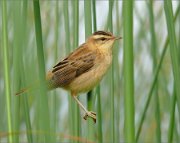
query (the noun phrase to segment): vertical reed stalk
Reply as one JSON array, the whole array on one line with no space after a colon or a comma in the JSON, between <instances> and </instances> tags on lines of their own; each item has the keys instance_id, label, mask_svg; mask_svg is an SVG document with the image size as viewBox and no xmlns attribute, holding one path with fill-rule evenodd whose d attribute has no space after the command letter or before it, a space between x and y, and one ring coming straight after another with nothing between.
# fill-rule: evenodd
<instances>
[{"instance_id":1,"label":"vertical reed stalk","mask_svg":"<svg viewBox=\"0 0 180 143\"><path fill-rule=\"evenodd\" d=\"M65 31L65 37L66 35L65 39L66 53L69 53L71 49L70 38L70 33L69 22L70 24L69 19L69 12L68 1L63 1L63 3L64 9L63 7L64 15L64 21L65 29L66 33ZM70 134L74 135L75 130L74 125L74 115L75 117L74 112L74 103L72 98L69 94L68 98L69 112L68 118L69 116L69 118Z\"/></svg>"},{"instance_id":2,"label":"vertical reed stalk","mask_svg":"<svg viewBox=\"0 0 180 143\"><path fill-rule=\"evenodd\" d=\"M27 1L23 1L22 18L21 26L22 30L22 34L19 39L22 39L24 37L20 51L22 51L19 53L23 53L24 56L25 51L23 47L24 47L28 46L26 45L27 39L27 5L28 7ZM30 143L34 141L33 140L32 133L31 134L32 129L30 119L29 107L28 100L26 95L22 96L22 105L25 118L26 130L30 131L30 133L28 134L26 134L28 142ZM26 82L25 71L25 67L23 62L23 58L21 55L21 59L22 58L20 62L21 68L20 72L22 83L23 86L26 87L25 80Z\"/></svg>"},{"instance_id":3,"label":"vertical reed stalk","mask_svg":"<svg viewBox=\"0 0 180 143\"><path fill-rule=\"evenodd\" d=\"M91 1L84 1L84 9L85 17L84 15L85 21L85 38L87 39L92 33L92 23L91 8ZM89 139L93 140L94 136L93 135L93 127L94 125L93 120L89 119L88 119L88 139ZM87 96L87 100L88 110L92 110L92 91L91 91L89 92L88 92Z\"/></svg>"},{"instance_id":4,"label":"vertical reed stalk","mask_svg":"<svg viewBox=\"0 0 180 143\"><path fill-rule=\"evenodd\" d=\"M22 42L20 42L20 38L22 34L22 32L20 28L22 26L21 23L22 25L21 6L22 2L20 1L16 2L12 2L11 4L13 4L13 22L14 22L13 26L14 31L13 50L13 71L14 69L13 79L14 91L19 91L20 89L20 63L22 59L21 58L20 53L21 55ZM13 130L15 131L19 131L20 121L20 96L13 96L14 101L13 112ZM19 135L17 134L18 135L14 135L14 138L15 142L19 142Z\"/></svg>"},{"instance_id":5,"label":"vertical reed stalk","mask_svg":"<svg viewBox=\"0 0 180 143\"><path fill-rule=\"evenodd\" d=\"M178 60L178 55L176 39L175 30L173 19L173 18L172 2L171 1L165 0L164 7L166 18L167 28L169 37L170 47L170 51L172 63L173 72L175 87L177 102L179 112L180 110L180 87L179 89L180 85L180 67L179 69L180 62ZM180 118L180 113L179 116Z\"/></svg>"},{"instance_id":6,"label":"vertical reed stalk","mask_svg":"<svg viewBox=\"0 0 180 143\"><path fill-rule=\"evenodd\" d=\"M110 87L111 92L110 99L111 103L110 101L110 112L111 114L110 113L111 120L110 118L111 122L111 125L110 123L111 127L110 128L111 132L110 141L115 142L115 126L114 128L115 123L114 108L114 57L112 61L111 72L111 77L110 81L111 89ZM108 21L108 25L109 29L113 34L113 23L112 25L113 21L112 16L113 8L113 4L114 0L109 0L109 6Z\"/></svg>"},{"instance_id":7,"label":"vertical reed stalk","mask_svg":"<svg viewBox=\"0 0 180 143\"><path fill-rule=\"evenodd\" d=\"M123 12L124 20L123 18L124 32L124 55L124 89L125 111L125 142L135 142L135 138L134 131L135 133L134 120L134 82L133 71L134 73L133 66L133 1L131 0L127 0L129 1L123 1Z\"/></svg>"},{"instance_id":8,"label":"vertical reed stalk","mask_svg":"<svg viewBox=\"0 0 180 143\"><path fill-rule=\"evenodd\" d=\"M148 98L146 102L145 103L145 107L142 109L144 109L142 115L140 119L140 122L137 130L136 137L136 142L138 142L140 133L142 128L143 123L147 112L147 110L149 106L151 99L152 95L155 85L155 84L157 80L157 78L159 74L163 60L167 50L169 42L169 38L167 37L165 41L165 44L164 44L162 53L160 57L159 64L157 66L156 71L154 75L150 89L148 93ZM177 16L180 10L180 7L178 7L175 13L174 20L175 21L177 20Z\"/></svg>"},{"instance_id":9,"label":"vertical reed stalk","mask_svg":"<svg viewBox=\"0 0 180 143\"><path fill-rule=\"evenodd\" d=\"M45 83L45 66L44 57L43 44L42 35L41 20L40 9L39 0L34 0L33 3L34 12L35 26L36 39L37 49L38 64L39 70L39 75L40 83ZM50 125L49 112L47 96L47 88L45 85L41 87L40 86L39 104L38 103L39 111L39 117L40 125L40 130L47 132L51 131L50 130ZM45 134L40 140L42 142L51 142L50 136L49 134Z\"/></svg>"},{"instance_id":10,"label":"vertical reed stalk","mask_svg":"<svg viewBox=\"0 0 180 143\"><path fill-rule=\"evenodd\" d=\"M7 117L7 121L8 131L10 133L8 137L8 142L12 143L13 142L14 142L12 135L11 136L12 130L12 125L11 118L12 120L11 113L11 101L10 94L11 96L10 86L10 82L9 78L10 80L9 71L9 63L8 46L8 41L7 24L7 8L6 1L2 1L2 38L3 36L2 44L3 50L4 70L4 79L5 79L4 83L6 98Z\"/></svg>"},{"instance_id":11,"label":"vertical reed stalk","mask_svg":"<svg viewBox=\"0 0 180 143\"><path fill-rule=\"evenodd\" d=\"M74 0L73 2L74 10L73 8L74 12L73 11L74 16L72 17L74 17L73 22L74 22L73 26L74 24L74 32L73 30L74 34L74 40L73 47L76 48L78 47L79 35L79 2L78 0ZM80 120L80 112L78 104L75 103L74 109L75 113L74 119L75 118L74 122L75 128L75 136L79 137L80 135L81 130L79 129L81 129L80 126L81 128L80 123L81 123Z\"/></svg>"},{"instance_id":12,"label":"vertical reed stalk","mask_svg":"<svg viewBox=\"0 0 180 143\"><path fill-rule=\"evenodd\" d=\"M115 113L116 120L115 125L119 125L117 126L115 126L116 135L115 138L115 142L120 142L120 124L121 120L120 115L120 103L121 91L122 93L121 88L121 78L122 80L120 73L120 67L121 69L119 62L119 54L120 52L119 47L119 43L123 43L122 42L122 40L119 42L119 41L115 43L114 52L114 58L116 70L114 78L115 80L115 90L117 93L115 100L115 107L116 115ZM121 20L122 16L120 16L119 11L119 1L116 1L115 5L116 7L116 33L114 33L118 36L120 36L120 32L122 28L121 24Z\"/></svg>"},{"instance_id":13,"label":"vertical reed stalk","mask_svg":"<svg viewBox=\"0 0 180 143\"><path fill-rule=\"evenodd\" d=\"M12 120L11 111L11 101L10 94L11 96L10 87L10 83L9 68L9 64L8 47L8 41L7 24L7 8L6 1L2 1L2 39L3 37L2 41L3 51L4 69L4 81L5 79L4 83L6 100L7 119L7 123L9 136L8 137L8 142L12 143L13 142L14 142L12 135L11 136L12 130L12 123L11 118Z\"/></svg>"},{"instance_id":14,"label":"vertical reed stalk","mask_svg":"<svg viewBox=\"0 0 180 143\"><path fill-rule=\"evenodd\" d=\"M153 1L151 0L148 3L149 13L150 19L150 23L151 39L151 53L153 61L153 73L155 73L155 69L157 66L157 48L158 50L157 45L156 39L155 28L154 22L153 5ZM159 105L160 107L159 103L158 90L158 79L157 79L154 92L155 108L155 114L157 129L156 127L157 142L161 142L161 125L160 112Z\"/></svg>"},{"instance_id":15,"label":"vertical reed stalk","mask_svg":"<svg viewBox=\"0 0 180 143\"><path fill-rule=\"evenodd\" d=\"M50 105L51 103L50 112L50 117L51 115L50 119L51 131L53 134L56 134L58 122L57 120L58 110L58 99L56 89L51 96L50 99ZM55 38L54 43L55 41L54 51L54 55L53 53L54 57L54 63L56 63L58 59L59 53L58 55L59 44L58 46L59 36L59 29L60 25L59 21L60 17L59 10L59 1L56 1L55 14L55 19L54 34ZM52 138L52 142L57 142L56 138L54 135Z\"/></svg>"},{"instance_id":16,"label":"vertical reed stalk","mask_svg":"<svg viewBox=\"0 0 180 143\"><path fill-rule=\"evenodd\" d=\"M102 112L101 107L101 95L100 88L100 84L99 84L96 89L97 103L97 114L98 112L97 117L98 130L97 134L98 132L98 142L101 143L103 142L102 131L102 115L101 110ZM93 26L94 32L97 31L97 25L96 20L97 22L96 17L96 0L94 0L92 1L93 15Z\"/></svg>"},{"instance_id":17,"label":"vertical reed stalk","mask_svg":"<svg viewBox=\"0 0 180 143\"><path fill-rule=\"evenodd\" d=\"M26 26L27 6L27 1L20 1L16 2L12 2L14 10L14 33L13 38L14 36L13 47L13 68L14 72L13 76L14 80L13 79L14 86L14 90L15 92L19 91L21 86L25 86L25 76L24 71L23 56L21 55L24 55L23 51L23 45L25 48L26 36ZM17 132L20 130L20 122L21 120L20 107L22 107L25 118L26 128L29 131L31 131L31 126L29 114L29 109L27 99L27 97L25 96L13 96L14 108L13 116L14 126L14 131ZM27 134L27 136L28 142L32 142L32 134ZM18 134L14 136L14 138L15 142L19 142L19 134ZM20 97L22 98L22 106L20 106ZM23 41L21 40L24 39Z\"/></svg>"}]
</instances>

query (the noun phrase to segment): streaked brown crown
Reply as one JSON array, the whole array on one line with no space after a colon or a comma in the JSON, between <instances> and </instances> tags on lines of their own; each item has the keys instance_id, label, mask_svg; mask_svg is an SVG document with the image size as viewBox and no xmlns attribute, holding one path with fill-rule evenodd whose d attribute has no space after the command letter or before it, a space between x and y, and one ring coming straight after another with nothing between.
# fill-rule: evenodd
<instances>
[{"instance_id":1,"label":"streaked brown crown","mask_svg":"<svg viewBox=\"0 0 180 143\"><path fill-rule=\"evenodd\" d=\"M107 44L106 42L110 40L114 37L112 33L103 31L97 31L94 33L93 34L90 38L91 39L95 41L97 43L101 45L106 43Z\"/></svg>"},{"instance_id":2,"label":"streaked brown crown","mask_svg":"<svg viewBox=\"0 0 180 143\"><path fill-rule=\"evenodd\" d=\"M109 36L113 36L113 34L109 32L101 31L97 31L92 34L94 35L98 35Z\"/></svg>"}]
</instances>

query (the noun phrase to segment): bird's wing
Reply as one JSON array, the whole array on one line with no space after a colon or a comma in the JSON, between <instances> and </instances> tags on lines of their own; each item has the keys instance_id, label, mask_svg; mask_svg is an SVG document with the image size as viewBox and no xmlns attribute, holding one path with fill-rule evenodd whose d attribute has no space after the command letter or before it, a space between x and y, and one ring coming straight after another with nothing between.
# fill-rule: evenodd
<instances>
[{"instance_id":1,"label":"bird's wing","mask_svg":"<svg viewBox=\"0 0 180 143\"><path fill-rule=\"evenodd\" d=\"M85 45L84 45L77 49L67 57L63 60L54 66L52 71L52 75L50 80L52 85L56 87L65 87L70 83L77 77L88 71L93 67L96 56L96 51L89 50Z\"/></svg>"}]
</instances>

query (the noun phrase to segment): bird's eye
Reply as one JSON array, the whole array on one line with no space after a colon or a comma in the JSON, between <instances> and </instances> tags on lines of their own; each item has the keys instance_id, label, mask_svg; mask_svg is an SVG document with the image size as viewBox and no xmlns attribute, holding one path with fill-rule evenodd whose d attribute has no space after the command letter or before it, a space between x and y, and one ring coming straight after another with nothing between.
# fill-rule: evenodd
<instances>
[{"instance_id":1,"label":"bird's eye","mask_svg":"<svg viewBox=\"0 0 180 143\"><path fill-rule=\"evenodd\" d=\"M99 39L102 41L105 41L107 39L103 37L104 38Z\"/></svg>"}]
</instances>

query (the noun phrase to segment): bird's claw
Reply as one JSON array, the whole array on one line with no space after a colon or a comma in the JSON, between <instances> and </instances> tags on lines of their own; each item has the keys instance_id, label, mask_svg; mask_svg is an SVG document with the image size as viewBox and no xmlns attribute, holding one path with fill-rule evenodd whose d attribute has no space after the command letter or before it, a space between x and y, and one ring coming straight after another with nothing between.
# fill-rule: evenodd
<instances>
[{"instance_id":1,"label":"bird's claw","mask_svg":"<svg viewBox=\"0 0 180 143\"><path fill-rule=\"evenodd\" d=\"M92 111L88 111L88 113L87 111L83 118L86 120L87 120L87 116L88 117L92 118L95 123L96 123L96 113Z\"/></svg>"}]
</instances>

